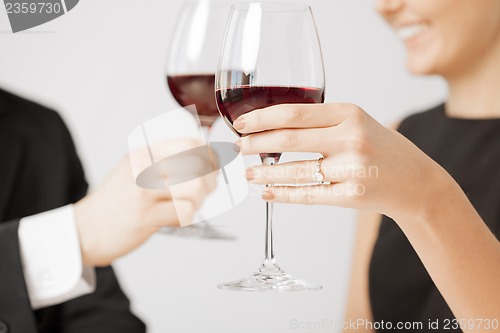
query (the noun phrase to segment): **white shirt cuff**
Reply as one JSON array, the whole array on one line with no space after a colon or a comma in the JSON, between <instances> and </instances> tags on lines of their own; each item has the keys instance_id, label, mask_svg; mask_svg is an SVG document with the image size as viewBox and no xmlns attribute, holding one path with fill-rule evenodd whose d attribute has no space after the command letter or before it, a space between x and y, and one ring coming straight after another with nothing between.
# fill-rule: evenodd
<instances>
[{"instance_id":1,"label":"white shirt cuff","mask_svg":"<svg viewBox=\"0 0 500 333\"><path fill-rule=\"evenodd\" d=\"M78 233L72 204L61 208L21 219L18 231L21 257L25 280L31 305L34 310L62 303L78 297L95 291L96 281L94 267L83 267Z\"/></svg>"}]
</instances>

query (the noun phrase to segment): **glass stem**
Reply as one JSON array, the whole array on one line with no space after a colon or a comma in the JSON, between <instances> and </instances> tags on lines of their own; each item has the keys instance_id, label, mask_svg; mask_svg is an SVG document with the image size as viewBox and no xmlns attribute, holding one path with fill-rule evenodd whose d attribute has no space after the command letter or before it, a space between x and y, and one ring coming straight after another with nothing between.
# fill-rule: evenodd
<instances>
[{"instance_id":1,"label":"glass stem","mask_svg":"<svg viewBox=\"0 0 500 333\"><path fill-rule=\"evenodd\" d=\"M273 231L273 212L274 204L272 203L266 202L266 232L265 255L265 261L268 262L274 262L274 254Z\"/></svg>"},{"instance_id":2,"label":"glass stem","mask_svg":"<svg viewBox=\"0 0 500 333\"><path fill-rule=\"evenodd\" d=\"M265 252L264 261L263 266L275 266L275 258L273 238L273 212L274 204L272 203L266 202L266 215ZM262 163L267 166L274 165L278 163L279 157L262 156ZM268 187L273 187L273 183L265 186Z\"/></svg>"},{"instance_id":3,"label":"glass stem","mask_svg":"<svg viewBox=\"0 0 500 333\"><path fill-rule=\"evenodd\" d=\"M208 146L210 146L210 142L209 139L211 132L211 126L202 125L201 128ZM206 232L208 228L209 230L209 225L202 215L198 213L199 218L203 221L198 224L199 225L193 224L195 225L191 225L191 227L195 227L205 229ZM211 153L209 151L210 157L210 161L213 167L213 157Z\"/></svg>"},{"instance_id":4,"label":"glass stem","mask_svg":"<svg viewBox=\"0 0 500 333\"><path fill-rule=\"evenodd\" d=\"M203 133L207 142L209 142L209 140L211 133L211 126L209 126L203 125L205 126L201 126Z\"/></svg>"}]
</instances>

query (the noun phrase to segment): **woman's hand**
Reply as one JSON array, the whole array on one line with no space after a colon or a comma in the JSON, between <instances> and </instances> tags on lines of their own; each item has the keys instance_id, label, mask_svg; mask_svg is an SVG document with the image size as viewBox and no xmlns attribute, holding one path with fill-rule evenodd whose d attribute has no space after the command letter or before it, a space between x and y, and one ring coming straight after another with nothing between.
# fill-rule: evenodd
<instances>
[{"instance_id":1,"label":"woman's hand","mask_svg":"<svg viewBox=\"0 0 500 333\"><path fill-rule=\"evenodd\" d=\"M201 205L205 196L216 187L216 177L211 175L200 178L205 175L202 168L198 171L190 165L182 170L178 170L184 179L193 179L175 188L175 204L167 184L173 175L164 175L165 188L157 190L144 189L136 185L136 181L132 169L130 160L126 157L102 185L75 205L75 212L84 263L91 266L107 266L115 259L138 247L162 226L179 227L179 220L190 221L194 213ZM160 155L167 157L203 145L199 142L190 140L182 140L157 146L157 149L163 149ZM135 151L132 159L137 164L149 165L151 163L148 151ZM198 156L201 160L205 156ZM203 174L194 174L201 171Z\"/></svg>"},{"instance_id":2,"label":"woman's hand","mask_svg":"<svg viewBox=\"0 0 500 333\"><path fill-rule=\"evenodd\" d=\"M239 132L249 135L242 138L238 143L243 154L286 152L320 152L324 157L320 167L325 181L332 184L301 186L293 186L314 183L313 176L317 169L318 161L300 161L271 166L254 167L247 170L247 178L250 182L258 184L279 184L283 185L266 189L262 197L267 201L276 202L323 205L332 205L373 211L393 217L420 213L436 204L439 190L455 181L436 163L402 135L381 125L360 108L349 104L292 104L274 106L266 109L257 110L242 116L235 121L234 126Z\"/></svg>"}]
</instances>

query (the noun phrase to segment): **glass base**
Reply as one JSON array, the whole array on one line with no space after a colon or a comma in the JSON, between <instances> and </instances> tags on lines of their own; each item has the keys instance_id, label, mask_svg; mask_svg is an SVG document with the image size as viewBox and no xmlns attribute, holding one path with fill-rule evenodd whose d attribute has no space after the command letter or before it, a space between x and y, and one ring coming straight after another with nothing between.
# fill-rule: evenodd
<instances>
[{"instance_id":1,"label":"glass base","mask_svg":"<svg viewBox=\"0 0 500 333\"><path fill-rule=\"evenodd\" d=\"M296 278L291 275L286 273L274 262L264 262L260 269L249 277L234 281L218 285L217 287L224 290L245 291L266 291L289 292L321 290L322 286L313 284Z\"/></svg>"},{"instance_id":2,"label":"glass base","mask_svg":"<svg viewBox=\"0 0 500 333\"><path fill-rule=\"evenodd\" d=\"M181 228L168 227L164 227L160 229L160 233L179 237L184 238L197 238L217 240L235 240L237 237L230 235L218 230L207 222L203 221L192 225Z\"/></svg>"}]
</instances>

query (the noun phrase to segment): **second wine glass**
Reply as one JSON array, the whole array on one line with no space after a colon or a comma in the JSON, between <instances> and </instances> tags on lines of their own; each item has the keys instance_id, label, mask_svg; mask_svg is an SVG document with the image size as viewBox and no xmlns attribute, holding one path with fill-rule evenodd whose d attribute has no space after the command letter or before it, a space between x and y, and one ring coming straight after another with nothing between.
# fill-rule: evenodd
<instances>
[{"instance_id":1,"label":"second wine glass","mask_svg":"<svg viewBox=\"0 0 500 333\"><path fill-rule=\"evenodd\" d=\"M217 68L219 51L225 25L231 6L226 0L188 0L184 4L180 13L167 58L165 69L168 88L180 106L185 107L199 120L208 142L211 126L219 118L219 114L214 96L215 74ZM162 228L162 232L166 234L172 234L183 237L198 237L208 239L234 239L234 237L218 230L208 222L204 221L184 228ZM226 172L222 167L221 172Z\"/></svg>"},{"instance_id":2,"label":"second wine glass","mask_svg":"<svg viewBox=\"0 0 500 333\"><path fill-rule=\"evenodd\" d=\"M233 5L225 33L216 79L216 95L218 108L226 123L234 130L237 135L242 136L233 127L233 123L237 118L246 113L278 104L303 103L324 103L325 78L321 48L311 8L306 5L287 3L252 3ZM221 289L252 291L285 291L318 290L322 287L304 281L284 272L276 262L274 252L272 219L273 215L273 203L266 203L266 235L264 260L260 268L249 277L219 285ZM272 165L279 162L281 152L269 151L260 153L263 165Z\"/></svg>"}]
</instances>

